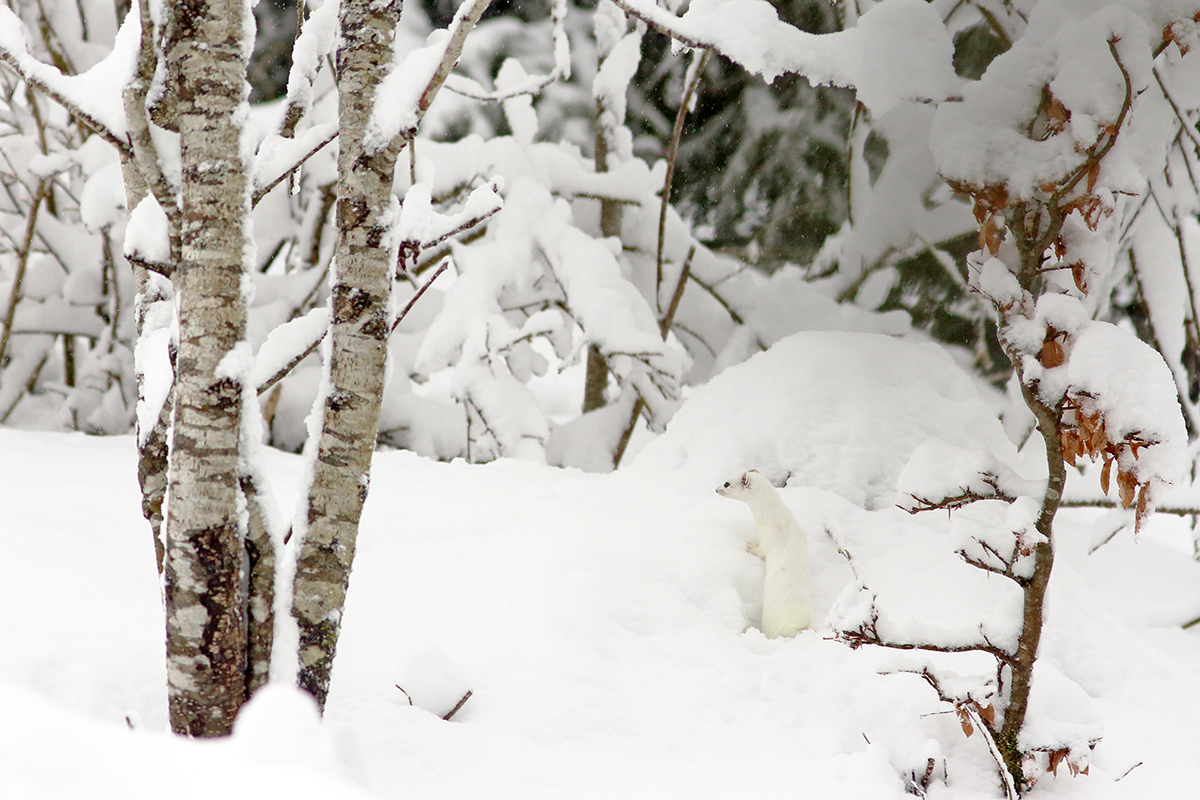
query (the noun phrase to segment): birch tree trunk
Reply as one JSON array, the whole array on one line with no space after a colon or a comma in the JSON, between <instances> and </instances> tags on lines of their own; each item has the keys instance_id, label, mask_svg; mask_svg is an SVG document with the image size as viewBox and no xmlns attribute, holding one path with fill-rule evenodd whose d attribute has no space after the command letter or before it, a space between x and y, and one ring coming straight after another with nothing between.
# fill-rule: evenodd
<instances>
[{"instance_id":1,"label":"birch tree trunk","mask_svg":"<svg viewBox=\"0 0 1200 800\"><path fill-rule=\"evenodd\" d=\"M329 387L324 400L323 419L294 583L293 612L299 627L299 682L324 709L363 503L366 498L383 388L388 332L387 310L393 266L386 244L397 148L388 147L377 153L364 152L363 135L373 106L377 87L391 66L394 33L402 1L343 0L340 9L341 43L335 55L339 101L339 153L336 216L338 230L329 369Z\"/></svg>"},{"instance_id":2,"label":"birch tree trunk","mask_svg":"<svg viewBox=\"0 0 1200 800\"><path fill-rule=\"evenodd\" d=\"M181 256L176 272L179 330L172 447L170 455L165 563L169 710L173 731L196 736L227 735L247 692L245 593L242 587L244 552L237 511L240 425L242 394L241 375L225 358L244 337L246 311L241 288L250 201L240 141L246 75L243 0L191 0L171 4L164 40L180 142L182 163Z\"/></svg>"}]
</instances>

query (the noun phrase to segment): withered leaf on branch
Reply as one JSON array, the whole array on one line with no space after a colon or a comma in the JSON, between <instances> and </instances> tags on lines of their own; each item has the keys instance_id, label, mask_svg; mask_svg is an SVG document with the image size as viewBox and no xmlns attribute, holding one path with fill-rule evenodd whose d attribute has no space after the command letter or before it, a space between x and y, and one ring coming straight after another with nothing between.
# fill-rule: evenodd
<instances>
[{"instance_id":1,"label":"withered leaf on branch","mask_svg":"<svg viewBox=\"0 0 1200 800\"><path fill-rule=\"evenodd\" d=\"M1103 465L1100 477L1100 483L1103 494L1108 495L1109 489L1111 468L1113 461L1111 455L1106 452L1103 456Z\"/></svg>"},{"instance_id":2,"label":"withered leaf on branch","mask_svg":"<svg viewBox=\"0 0 1200 800\"><path fill-rule=\"evenodd\" d=\"M1071 466L1076 466L1077 457L1083 453L1082 448L1078 432L1072 428L1062 430L1062 447L1064 460Z\"/></svg>"},{"instance_id":3,"label":"withered leaf on branch","mask_svg":"<svg viewBox=\"0 0 1200 800\"><path fill-rule=\"evenodd\" d=\"M989 705L985 707L981 707L976 704L978 710L981 718L990 726L994 726L995 722L995 710L993 705Z\"/></svg>"},{"instance_id":4,"label":"withered leaf on branch","mask_svg":"<svg viewBox=\"0 0 1200 800\"><path fill-rule=\"evenodd\" d=\"M1049 104L1046 107L1046 114L1048 122L1048 129L1052 134L1056 134L1062 131L1065 127L1071 116L1071 112L1065 107L1063 103L1056 98L1051 96Z\"/></svg>"},{"instance_id":5,"label":"withered leaf on branch","mask_svg":"<svg viewBox=\"0 0 1200 800\"><path fill-rule=\"evenodd\" d=\"M1065 353L1061 344L1055 339L1051 338L1046 340L1043 345L1040 355L1040 361L1044 367L1051 369L1062 365L1065 361Z\"/></svg>"},{"instance_id":6,"label":"withered leaf on branch","mask_svg":"<svg viewBox=\"0 0 1200 800\"><path fill-rule=\"evenodd\" d=\"M1143 523L1148 516L1148 492L1149 484L1145 483L1140 486L1138 494L1135 518L1135 535L1139 533Z\"/></svg>"},{"instance_id":7,"label":"withered leaf on branch","mask_svg":"<svg viewBox=\"0 0 1200 800\"><path fill-rule=\"evenodd\" d=\"M1088 288L1085 279L1084 265L1082 261L1077 261L1070 264L1072 277L1077 288L1083 295L1088 295Z\"/></svg>"},{"instance_id":8,"label":"withered leaf on branch","mask_svg":"<svg viewBox=\"0 0 1200 800\"><path fill-rule=\"evenodd\" d=\"M1133 473L1118 469L1117 482L1121 503L1123 508L1128 509L1133 505L1138 485L1138 483Z\"/></svg>"},{"instance_id":9,"label":"withered leaf on branch","mask_svg":"<svg viewBox=\"0 0 1200 800\"><path fill-rule=\"evenodd\" d=\"M1104 450L1108 444L1105 422L1101 415L1098 411L1094 416L1091 437L1089 443L1089 452L1093 455Z\"/></svg>"},{"instance_id":10,"label":"withered leaf on branch","mask_svg":"<svg viewBox=\"0 0 1200 800\"><path fill-rule=\"evenodd\" d=\"M965 735L969 738L974 734L974 726L966 709L962 706L956 706L956 714L959 720Z\"/></svg>"},{"instance_id":11,"label":"withered leaf on branch","mask_svg":"<svg viewBox=\"0 0 1200 800\"><path fill-rule=\"evenodd\" d=\"M989 215L983 223L980 229L978 245L980 249L986 249L993 257L998 254L1001 241L1001 231L996 219L996 215Z\"/></svg>"}]
</instances>

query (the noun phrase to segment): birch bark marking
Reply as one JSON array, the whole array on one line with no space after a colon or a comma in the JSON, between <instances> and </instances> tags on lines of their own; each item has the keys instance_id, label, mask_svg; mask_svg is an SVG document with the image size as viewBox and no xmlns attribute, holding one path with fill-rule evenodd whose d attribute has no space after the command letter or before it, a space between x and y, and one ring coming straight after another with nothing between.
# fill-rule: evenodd
<instances>
[{"instance_id":1,"label":"birch bark marking","mask_svg":"<svg viewBox=\"0 0 1200 800\"><path fill-rule=\"evenodd\" d=\"M376 440L389 329L387 311L393 265L385 247L397 147L387 147L378 152L367 152L362 143L378 86L391 67L395 27L402 1L343 0L340 9L341 43L335 55L339 101L339 134L336 269L332 305L330 376L308 504L306 529L300 548L294 584L293 613L299 628L299 683L324 709L363 503L366 498L371 460Z\"/></svg>"},{"instance_id":2,"label":"birch bark marking","mask_svg":"<svg viewBox=\"0 0 1200 800\"><path fill-rule=\"evenodd\" d=\"M181 254L176 285L179 321L179 342L168 488L166 576L168 691L171 725L177 733L211 737L228 733L246 694L246 623L242 573L244 556L237 511L241 387L237 375L222 374L221 361L243 337L246 312L241 290L249 195L240 143L245 89L244 0L183 0L170 4L164 51L175 82L182 165Z\"/></svg>"}]
</instances>

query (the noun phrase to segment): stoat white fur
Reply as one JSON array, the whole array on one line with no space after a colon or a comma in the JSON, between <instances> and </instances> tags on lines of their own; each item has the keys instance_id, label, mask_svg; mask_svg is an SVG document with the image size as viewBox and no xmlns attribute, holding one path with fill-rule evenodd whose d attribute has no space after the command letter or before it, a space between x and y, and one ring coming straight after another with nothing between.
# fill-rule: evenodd
<instances>
[{"instance_id":1,"label":"stoat white fur","mask_svg":"<svg viewBox=\"0 0 1200 800\"><path fill-rule=\"evenodd\" d=\"M757 545L751 544L747 549L765 559L765 572L763 594L762 631L768 637L791 636L808 627L812 622L810 563L807 539L799 524L769 481L756 470L750 470L716 490L719 495L744 501L752 510L758 537Z\"/></svg>"}]
</instances>

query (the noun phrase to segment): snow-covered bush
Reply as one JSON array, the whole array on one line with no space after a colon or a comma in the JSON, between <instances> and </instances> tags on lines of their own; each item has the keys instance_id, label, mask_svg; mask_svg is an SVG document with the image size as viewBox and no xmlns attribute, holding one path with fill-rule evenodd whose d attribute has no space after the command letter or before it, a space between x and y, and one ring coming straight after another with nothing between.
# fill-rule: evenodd
<instances>
[{"instance_id":1,"label":"snow-covered bush","mask_svg":"<svg viewBox=\"0 0 1200 800\"><path fill-rule=\"evenodd\" d=\"M0 76L0 180L5 190L0 196L0 406L0 423L117 434L130 426L137 395L133 366L132 280L121 255L124 218L118 163L110 147L70 118L64 109L31 91L9 71ZM41 34L34 47L39 57L82 72L97 63L116 30L111 10L96 6L65 8L24 7L25 19Z\"/></svg>"}]
</instances>

